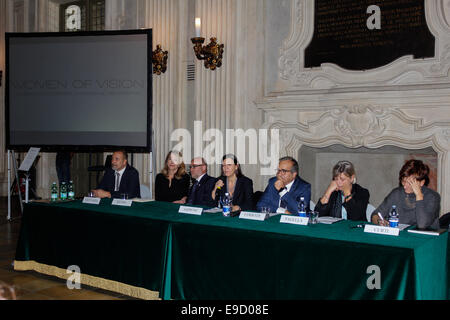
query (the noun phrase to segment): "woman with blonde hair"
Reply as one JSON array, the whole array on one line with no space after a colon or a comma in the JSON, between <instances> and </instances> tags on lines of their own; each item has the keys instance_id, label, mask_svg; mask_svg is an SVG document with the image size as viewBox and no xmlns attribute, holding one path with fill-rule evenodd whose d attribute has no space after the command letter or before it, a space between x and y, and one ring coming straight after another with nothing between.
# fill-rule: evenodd
<instances>
[{"instance_id":1,"label":"woman with blonde hair","mask_svg":"<svg viewBox=\"0 0 450 320\"><path fill-rule=\"evenodd\" d=\"M190 184L190 178L186 171L181 152L177 151L170 151L166 156L164 168L162 170L156 177L155 182L155 200L182 204L186 203Z\"/></svg>"},{"instance_id":2,"label":"woman with blonde hair","mask_svg":"<svg viewBox=\"0 0 450 320\"><path fill-rule=\"evenodd\" d=\"M366 211L370 196L369 191L356 183L356 173L353 164L349 161L340 161L333 167L332 174L332 179L327 189L316 205L315 210L319 212L319 216L329 216L346 219L347 220L366 221Z\"/></svg>"}]
</instances>

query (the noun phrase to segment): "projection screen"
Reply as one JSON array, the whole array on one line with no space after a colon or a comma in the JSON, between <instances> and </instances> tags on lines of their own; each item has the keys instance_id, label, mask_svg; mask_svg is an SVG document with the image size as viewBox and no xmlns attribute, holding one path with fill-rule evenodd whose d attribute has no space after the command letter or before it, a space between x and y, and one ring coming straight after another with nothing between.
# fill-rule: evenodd
<instances>
[{"instance_id":1,"label":"projection screen","mask_svg":"<svg viewBox=\"0 0 450 320\"><path fill-rule=\"evenodd\" d=\"M76 150L81 151L105 151L121 147L134 152L151 152L152 104L152 30L133 30L128 31L77 32L69 33L6 33L6 43L5 110L6 148L10 150L26 150L30 147L40 147L42 151Z\"/></svg>"}]
</instances>

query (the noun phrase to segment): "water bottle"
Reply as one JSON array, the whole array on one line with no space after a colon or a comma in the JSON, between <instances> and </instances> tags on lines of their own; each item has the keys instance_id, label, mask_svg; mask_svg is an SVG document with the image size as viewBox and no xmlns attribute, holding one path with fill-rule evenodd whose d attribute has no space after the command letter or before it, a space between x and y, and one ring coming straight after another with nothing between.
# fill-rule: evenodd
<instances>
[{"instance_id":1,"label":"water bottle","mask_svg":"<svg viewBox=\"0 0 450 320\"><path fill-rule=\"evenodd\" d=\"M70 181L68 187L68 199L70 200L74 200L75 198L74 188L73 181Z\"/></svg>"},{"instance_id":2,"label":"water bottle","mask_svg":"<svg viewBox=\"0 0 450 320\"><path fill-rule=\"evenodd\" d=\"M60 188L60 198L62 201L67 200L67 187L65 182L62 182Z\"/></svg>"},{"instance_id":3,"label":"water bottle","mask_svg":"<svg viewBox=\"0 0 450 320\"><path fill-rule=\"evenodd\" d=\"M301 196L300 201L298 204L298 215L301 217L307 217L306 212L306 207L304 199L304 197L302 197Z\"/></svg>"},{"instance_id":4,"label":"water bottle","mask_svg":"<svg viewBox=\"0 0 450 320\"><path fill-rule=\"evenodd\" d=\"M390 210L389 217L389 226L393 228L397 228L398 226L399 221L399 217L396 209L396 205L392 205L391 212Z\"/></svg>"},{"instance_id":5,"label":"water bottle","mask_svg":"<svg viewBox=\"0 0 450 320\"><path fill-rule=\"evenodd\" d=\"M223 199L222 207L223 211L223 216L228 217L230 216L231 212L232 199L231 198L229 194L230 193L225 193L225 195Z\"/></svg>"},{"instance_id":6,"label":"water bottle","mask_svg":"<svg viewBox=\"0 0 450 320\"><path fill-rule=\"evenodd\" d=\"M56 202L58 199L58 190L56 182L53 182L51 188L51 200L52 202Z\"/></svg>"}]
</instances>

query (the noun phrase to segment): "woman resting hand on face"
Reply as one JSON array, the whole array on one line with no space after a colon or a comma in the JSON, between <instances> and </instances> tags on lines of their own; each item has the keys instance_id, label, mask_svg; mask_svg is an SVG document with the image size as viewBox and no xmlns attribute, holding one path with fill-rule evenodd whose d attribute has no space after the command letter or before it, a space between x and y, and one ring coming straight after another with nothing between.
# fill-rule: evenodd
<instances>
[{"instance_id":1,"label":"woman resting hand on face","mask_svg":"<svg viewBox=\"0 0 450 320\"><path fill-rule=\"evenodd\" d=\"M327 189L316 205L315 210L319 212L319 216L330 216L338 218L342 218L348 220L363 221L367 221L366 215L366 211L370 196L369 191L356 183L356 175L354 167L352 163L348 161L340 161L332 168L332 179Z\"/></svg>"},{"instance_id":2,"label":"woman resting hand on face","mask_svg":"<svg viewBox=\"0 0 450 320\"><path fill-rule=\"evenodd\" d=\"M396 205L400 224L417 225L418 228L424 228L439 229L440 195L433 190L428 188L429 180L429 167L420 160L409 160L404 164L399 173L399 186L391 191L386 197L380 206L372 213L371 218L372 223L385 226L389 225L388 221L389 213L393 205ZM383 219L379 218L381 214Z\"/></svg>"}]
</instances>

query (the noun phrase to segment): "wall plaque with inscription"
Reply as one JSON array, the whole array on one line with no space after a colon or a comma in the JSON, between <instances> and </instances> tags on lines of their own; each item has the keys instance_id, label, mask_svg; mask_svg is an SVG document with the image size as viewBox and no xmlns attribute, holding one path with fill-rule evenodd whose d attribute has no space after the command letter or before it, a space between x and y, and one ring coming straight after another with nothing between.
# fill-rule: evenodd
<instances>
[{"instance_id":1,"label":"wall plaque with inscription","mask_svg":"<svg viewBox=\"0 0 450 320\"><path fill-rule=\"evenodd\" d=\"M411 55L416 59L435 57L435 39L429 30L425 18L424 0L315 0L314 17L314 34L311 42L305 51L305 68L318 67L323 63L332 63L349 70L365 70L384 66L405 55Z\"/></svg>"}]
</instances>

